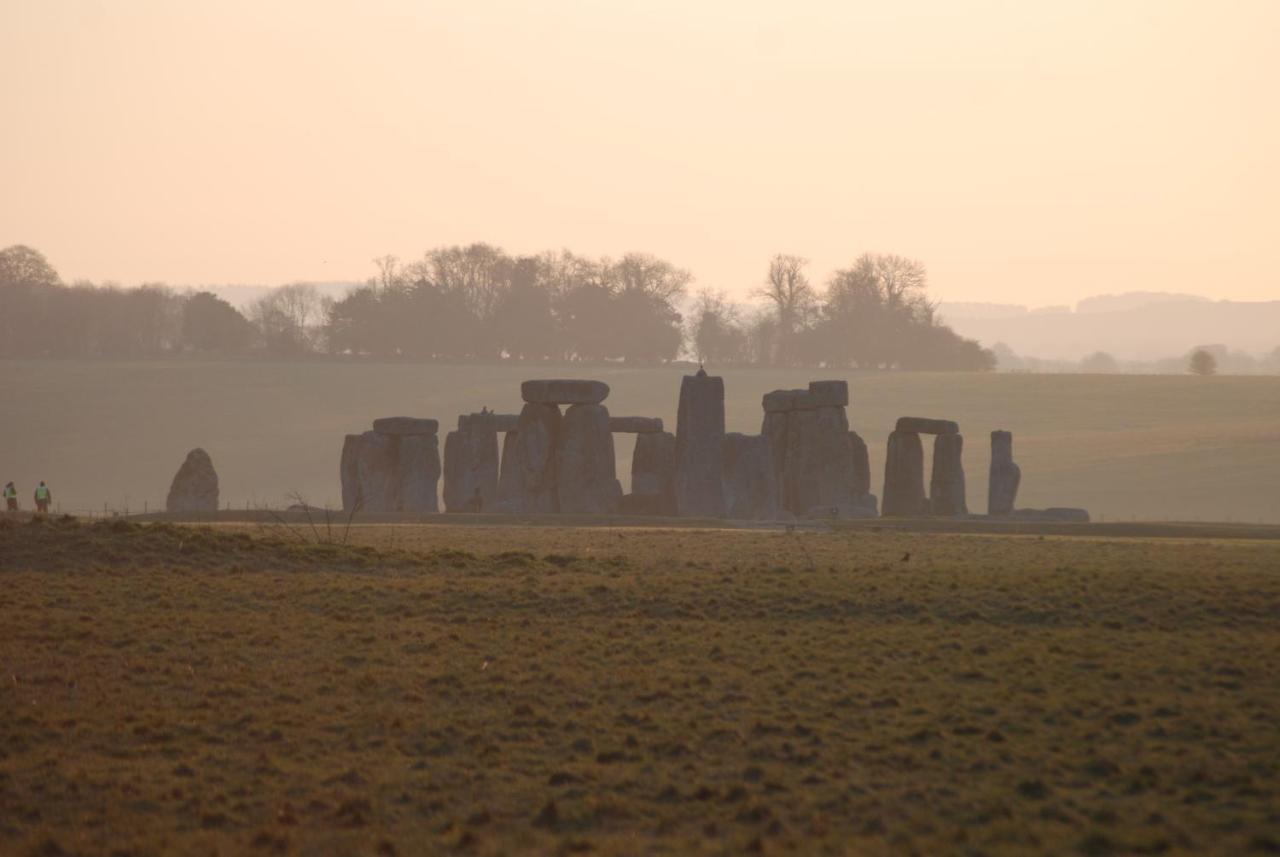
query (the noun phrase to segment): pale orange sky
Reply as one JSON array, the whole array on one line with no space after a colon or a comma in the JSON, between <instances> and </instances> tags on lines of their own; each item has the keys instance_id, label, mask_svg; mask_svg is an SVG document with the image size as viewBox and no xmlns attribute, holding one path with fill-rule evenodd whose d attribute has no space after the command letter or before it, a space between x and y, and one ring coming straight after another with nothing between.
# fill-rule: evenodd
<instances>
[{"instance_id":1,"label":"pale orange sky","mask_svg":"<svg viewBox=\"0 0 1280 857\"><path fill-rule=\"evenodd\" d=\"M936 299L1052 304L1099 293L1140 289L1188 291L1219 298L1280 299L1276 246L1280 230L1280 2L1237 0L813 2L425 2L0 0L0 246L23 242L43 250L66 278L183 284L364 279L382 253L412 258L435 245L487 240L518 254L562 247L593 256L648 251L692 270L701 285L744 296L759 283L770 255L781 251L810 257L815 281L867 250L908 254L927 263Z\"/></svg>"}]
</instances>

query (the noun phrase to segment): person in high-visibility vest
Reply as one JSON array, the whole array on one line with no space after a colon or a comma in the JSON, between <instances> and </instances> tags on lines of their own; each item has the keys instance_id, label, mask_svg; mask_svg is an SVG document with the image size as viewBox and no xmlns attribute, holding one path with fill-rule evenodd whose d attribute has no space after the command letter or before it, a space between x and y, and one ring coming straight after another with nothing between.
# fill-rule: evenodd
<instances>
[{"instance_id":1,"label":"person in high-visibility vest","mask_svg":"<svg viewBox=\"0 0 1280 857\"><path fill-rule=\"evenodd\" d=\"M48 513L51 500L51 493L44 481L41 481L35 490L34 497L38 512L43 513Z\"/></svg>"},{"instance_id":2,"label":"person in high-visibility vest","mask_svg":"<svg viewBox=\"0 0 1280 857\"><path fill-rule=\"evenodd\" d=\"M3 494L6 504L7 511L12 512L18 511L18 494L14 484L11 480L5 486Z\"/></svg>"}]
</instances>

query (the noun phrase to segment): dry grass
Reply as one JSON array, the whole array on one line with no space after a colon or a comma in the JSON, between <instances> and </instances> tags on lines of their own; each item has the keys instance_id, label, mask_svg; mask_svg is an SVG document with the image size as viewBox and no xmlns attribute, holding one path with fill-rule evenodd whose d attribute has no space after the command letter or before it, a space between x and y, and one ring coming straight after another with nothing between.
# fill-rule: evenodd
<instances>
[{"instance_id":1,"label":"dry grass","mask_svg":"<svg viewBox=\"0 0 1280 857\"><path fill-rule=\"evenodd\" d=\"M1273 542L1058 538L901 533L437 527L357 527L351 547L313 546L195 527L54 523L0 527L0 853L472 853L733 854L1268 853L1280 848L1280 664L1280 546Z\"/></svg>"}]
</instances>

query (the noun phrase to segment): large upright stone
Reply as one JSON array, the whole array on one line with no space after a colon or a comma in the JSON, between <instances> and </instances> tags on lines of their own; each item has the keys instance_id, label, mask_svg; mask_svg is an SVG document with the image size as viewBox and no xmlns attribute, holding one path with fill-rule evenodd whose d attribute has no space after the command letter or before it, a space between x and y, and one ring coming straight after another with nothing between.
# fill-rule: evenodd
<instances>
[{"instance_id":1,"label":"large upright stone","mask_svg":"<svg viewBox=\"0 0 1280 857\"><path fill-rule=\"evenodd\" d=\"M523 469L519 459L519 432L510 430L504 436L502 448L497 494L494 510L499 512L519 513L524 511L523 501L524 489Z\"/></svg>"},{"instance_id":2,"label":"large upright stone","mask_svg":"<svg viewBox=\"0 0 1280 857\"><path fill-rule=\"evenodd\" d=\"M597 404L577 404L567 409L561 423L555 455L556 478L560 512L570 514L613 514L618 511L622 493L616 474L613 438L609 428L609 414L604 406Z\"/></svg>"},{"instance_id":3,"label":"large upright stone","mask_svg":"<svg viewBox=\"0 0 1280 857\"><path fill-rule=\"evenodd\" d=\"M676 478L677 513L686 517L722 517L725 511L723 481L723 447L725 430L724 387L722 378L709 376L701 369L696 375L682 377L677 419Z\"/></svg>"},{"instance_id":4,"label":"large upright stone","mask_svg":"<svg viewBox=\"0 0 1280 857\"><path fill-rule=\"evenodd\" d=\"M917 516L927 513L927 500L924 487L923 447L919 434L895 430L889 435L886 459L884 489L882 501L882 513L886 516Z\"/></svg>"},{"instance_id":5,"label":"large upright stone","mask_svg":"<svg viewBox=\"0 0 1280 857\"><path fill-rule=\"evenodd\" d=\"M871 478L868 448L865 442L856 432L850 431L848 435L853 467L853 478L851 490L852 495L855 500L870 494Z\"/></svg>"},{"instance_id":6,"label":"large upright stone","mask_svg":"<svg viewBox=\"0 0 1280 857\"><path fill-rule=\"evenodd\" d=\"M400 496L400 481L398 471L398 437L368 430L361 435L356 458L356 470L360 511L369 514L391 514L398 512Z\"/></svg>"},{"instance_id":7,"label":"large upright stone","mask_svg":"<svg viewBox=\"0 0 1280 857\"><path fill-rule=\"evenodd\" d=\"M512 451L516 456L516 463L521 470L520 479L521 496L520 511L527 513L554 513L559 511L557 483L556 452L562 417L557 405L528 403L522 409L515 434L517 441Z\"/></svg>"},{"instance_id":8,"label":"large upright stone","mask_svg":"<svg viewBox=\"0 0 1280 857\"><path fill-rule=\"evenodd\" d=\"M772 520L778 517L778 494L770 441L763 435L746 435L738 433L727 433L724 437L724 492L726 513L729 518L741 520Z\"/></svg>"},{"instance_id":9,"label":"large upright stone","mask_svg":"<svg viewBox=\"0 0 1280 857\"><path fill-rule=\"evenodd\" d=\"M676 462L676 437L668 432L642 434L637 437L632 459L631 474L631 493L627 502L634 510L649 514L672 516L676 514L675 484Z\"/></svg>"},{"instance_id":10,"label":"large upright stone","mask_svg":"<svg viewBox=\"0 0 1280 857\"><path fill-rule=\"evenodd\" d=\"M935 437L930 488L930 505L932 514L940 516L959 516L968 514L965 492L965 477L962 462L963 436L959 434L942 434Z\"/></svg>"},{"instance_id":11,"label":"large upright stone","mask_svg":"<svg viewBox=\"0 0 1280 857\"><path fill-rule=\"evenodd\" d=\"M1018 465L1013 461L1012 450L1012 433L998 430L991 433L991 461L989 473L988 514L992 516L1008 516L1014 512L1021 474Z\"/></svg>"},{"instance_id":12,"label":"large upright stone","mask_svg":"<svg viewBox=\"0 0 1280 857\"><path fill-rule=\"evenodd\" d=\"M447 433L445 441L443 467L443 497L446 512L456 513L477 510L468 507L474 492L474 486L472 482L472 470L469 459L469 444L465 431L458 430Z\"/></svg>"},{"instance_id":13,"label":"large upright stone","mask_svg":"<svg viewBox=\"0 0 1280 857\"><path fill-rule=\"evenodd\" d=\"M340 476L342 503L343 511L352 512L358 510L360 503L360 497L358 475L358 457L361 440L361 435L347 434L344 439L340 463Z\"/></svg>"},{"instance_id":14,"label":"large upright stone","mask_svg":"<svg viewBox=\"0 0 1280 857\"><path fill-rule=\"evenodd\" d=\"M397 469L400 482L398 511L404 514L421 515L438 513L438 486L441 475L438 435L432 433L400 436L398 440L398 452Z\"/></svg>"},{"instance_id":15,"label":"large upright stone","mask_svg":"<svg viewBox=\"0 0 1280 857\"><path fill-rule=\"evenodd\" d=\"M525 402L530 403L564 405L585 404L600 404L609 395L609 386L603 382L577 379L542 379L523 382L521 388L522 397Z\"/></svg>"},{"instance_id":16,"label":"large upright stone","mask_svg":"<svg viewBox=\"0 0 1280 857\"><path fill-rule=\"evenodd\" d=\"M166 511L175 513L206 512L217 512L219 497L218 478L210 457L201 447L190 450L174 477L166 499Z\"/></svg>"},{"instance_id":17,"label":"large upright stone","mask_svg":"<svg viewBox=\"0 0 1280 857\"><path fill-rule=\"evenodd\" d=\"M815 508L849 510L853 498L854 460L844 406L832 404L814 405L818 401L837 402L848 395L843 382L814 382L808 391L776 391L765 396L766 411L761 432L770 446L775 469L779 508L795 515L808 515ZM777 410L784 404L790 406L790 410Z\"/></svg>"}]
</instances>

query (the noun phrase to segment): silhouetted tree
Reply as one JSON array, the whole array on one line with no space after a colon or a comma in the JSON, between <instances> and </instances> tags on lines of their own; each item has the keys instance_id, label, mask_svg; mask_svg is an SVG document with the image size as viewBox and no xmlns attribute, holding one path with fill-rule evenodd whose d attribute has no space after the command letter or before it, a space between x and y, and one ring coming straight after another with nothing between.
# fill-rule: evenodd
<instances>
[{"instance_id":1,"label":"silhouetted tree","mask_svg":"<svg viewBox=\"0 0 1280 857\"><path fill-rule=\"evenodd\" d=\"M182 346L195 351L231 353L248 349L254 337L254 328L245 317L228 302L207 291L201 291L187 296L182 307Z\"/></svg>"},{"instance_id":2,"label":"silhouetted tree","mask_svg":"<svg viewBox=\"0 0 1280 857\"><path fill-rule=\"evenodd\" d=\"M772 258L763 287L756 292L757 296L763 297L772 304L776 315L776 338L773 349L772 362L781 365L787 365L792 361L789 352L793 338L807 321L815 305L813 290L804 271L809 260L794 255L778 254Z\"/></svg>"},{"instance_id":3,"label":"silhouetted tree","mask_svg":"<svg viewBox=\"0 0 1280 857\"><path fill-rule=\"evenodd\" d=\"M1193 374L1201 376L1210 376L1217 373L1217 360L1211 352L1203 348L1192 351L1188 363L1188 371Z\"/></svg>"},{"instance_id":4,"label":"silhouetted tree","mask_svg":"<svg viewBox=\"0 0 1280 857\"><path fill-rule=\"evenodd\" d=\"M744 362L748 359L748 336L741 323L737 308L730 304L724 294L704 289L699 293L692 314L689 336L695 357L701 362L722 364Z\"/></svg>"},{"instance_id":5,"label":"silhouetted tree","mask_svg":"<svg viewBox=\"0 0 1280 857\"><path fill-rule=\"evenodd\" d=\"M1106 352L1098 351L1081 360L1081 371L1090 374L1111 374L1119 371L1118 363L1113 356Z\"/></svg>"}]
</instances>

